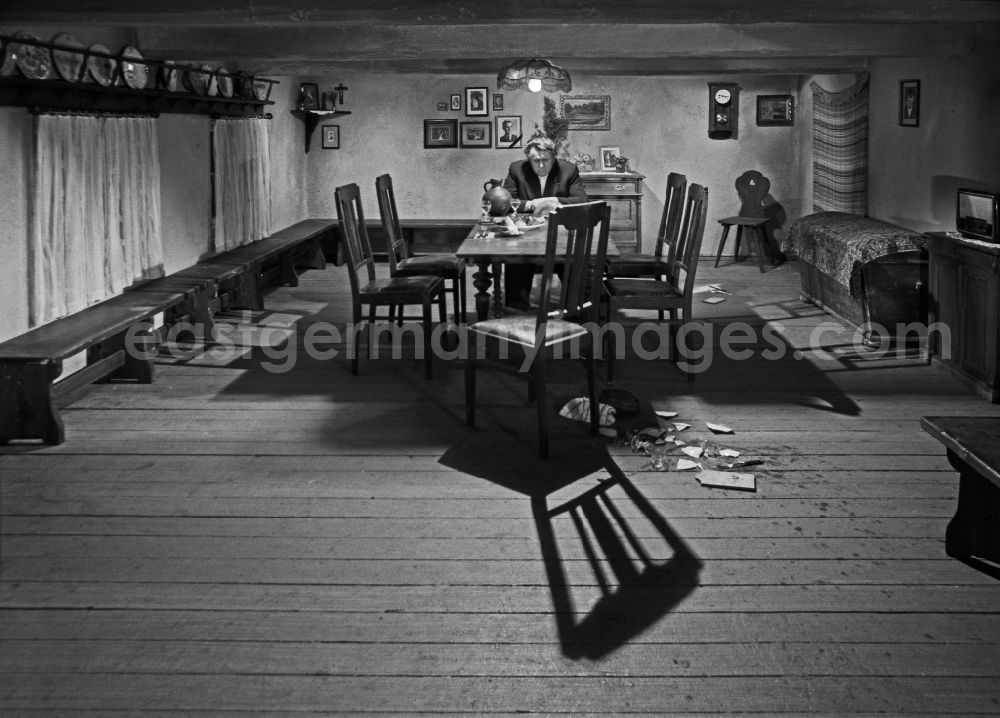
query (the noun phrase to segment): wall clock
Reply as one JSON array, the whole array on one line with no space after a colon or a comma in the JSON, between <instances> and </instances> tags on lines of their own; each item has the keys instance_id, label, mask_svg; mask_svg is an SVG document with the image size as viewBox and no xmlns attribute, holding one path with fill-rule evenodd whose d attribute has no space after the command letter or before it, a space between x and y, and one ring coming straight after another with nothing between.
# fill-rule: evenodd
<instances>
[{"instance_id":1,"label":"wall clock","mask_svg":"<svg viewBox=\"0 0 1000 718\"><path fill-rule=\"evenodd\" d=\"M709 137L713 139L736 139L738 135L739 93L740 87L734 83L709 83L709 125L708 129Z\"/></svg>"}]
</instances>

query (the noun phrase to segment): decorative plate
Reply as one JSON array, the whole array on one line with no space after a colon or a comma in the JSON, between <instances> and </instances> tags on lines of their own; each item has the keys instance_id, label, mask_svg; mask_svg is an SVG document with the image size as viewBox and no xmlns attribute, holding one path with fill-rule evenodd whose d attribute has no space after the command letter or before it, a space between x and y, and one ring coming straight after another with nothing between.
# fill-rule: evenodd
<instances>
[{"instance_id":1,"label":"decorative plate","mask_svg":"<svg viewBox=\"0 0 1000 718\"><path fill-rule=\"evenodd\" d=\"M89 72L94 81L102 86L106 86L110 85L117 69L117 60L111 56L110 50L102 44L98 43L94 43L89 46L88 51L91 53L101 53L99 54L90 54L87 61Z\"/></svg>"},{"instance_id":2,"label":"decorative plate","mask_svg":"<svg viewBox=\"0 0 1000 718\"><path fill-rule=\"evenodd\" d=\"M200 69L207 82L205 94L208 96L217 96L219 93L219 87L217 78L214 70L209 64L205 64L200 67Z\"/></svg>"},{"instance_id":3,"label":"decorative plate","mask_svg":"<svg viewBox=\"0 0 1000 718\"><path fill-rule=\"evenodd\" d=\"M233 97L234 91L233 79L225 68L220 68L217 72L218 89L219 93L222 97L229 98Z\"/></svg>"},{"instance_id":4,"label":"decorative plate","mask_svg":"<svg viewBox=\"0 0 1000 718\"><path fill-rule=\"evenodd\" d=\"M165 90L171 92L176 92L180 91L180 74L173 61L166 61L160 66L158 74L158 79L160 87Z\"/></svg>"},{"instance_id":5,"label":"decorative plate","mask_svg":"<svg viewBox=\"0 0 1000 718\"><path fill-rule=\"evenodd\" d=\"M52 60L49 48L31 44L13 43L13 52L18 68L24 76L30 79L39 80L49 79L52 75ZM20 31L14 35L14 40L29 40L41 42L37 36L28 32Z\"/></svg>"},{"instance_id":6,"label":"decorative plate","mask_svg":"<svg viewBox=\"0 0 1000 718\"><path fill-rule=\"evenodd\" d=\"M191 92L198 95L205 95L207 91L208 80L208 76L199 69L189 68L184 71L183 80L184 86Z\"/></svg>"},{"instance_id":7,"label":"decorative plate","mask_svg":"<svg viewBox=\"0 0 1000 718\"><path fill-rule=\"evenodd\" d=\"M16 61L13 54L13 42L7 42L3 47L2 58L2 62L0 62L0 76L9 76L14 72L16 65ZM3 43L3 39L0 37L0 43Z\"/></svg>"},{"instance_id":8,"label":"decorative plate","mask_svg":"<svg viewBox=\"0 0 1000 718\"><path fill-rule=\"evenodd\" d=\"M77 82L80 78L84 63L83 46L77 39L68 33L63 32L56 35L51 41L53 45L66 47L79 48L80 52L55 48L52 51L55 68L60 77L69 82Z\"/></svg>"},{"instance_id":9,"label":"decorative plate","mask_svg":"<svg viewBox=\"0 0 1000 718\"><path fill-rule=\"evenodd\" d=\"M126 85L133 89L145 89L148 79L148 68L146 64L141 62L143 58L140 52L134 46L126 46L122 49L121 56L121 63L122 75Z\"/></svg>"}]
</instances>

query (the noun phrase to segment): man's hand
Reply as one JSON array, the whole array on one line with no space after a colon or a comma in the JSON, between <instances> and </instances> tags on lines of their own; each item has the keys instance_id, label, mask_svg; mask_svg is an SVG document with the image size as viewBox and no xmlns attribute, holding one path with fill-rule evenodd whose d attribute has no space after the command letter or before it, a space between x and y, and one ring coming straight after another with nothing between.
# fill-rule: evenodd
<instances>
[{"instance_id":1,"label":"man's hand","mask_svg":"<svg viewBox=\"0 0 1000 718\"><path fill-rule=\"evenodd\" d=\"M550 213L557 210L561 205L557 197L545 197L536 199L530 201L530 208L535 216L546 216Z\"/></svg>"}]
</instances>

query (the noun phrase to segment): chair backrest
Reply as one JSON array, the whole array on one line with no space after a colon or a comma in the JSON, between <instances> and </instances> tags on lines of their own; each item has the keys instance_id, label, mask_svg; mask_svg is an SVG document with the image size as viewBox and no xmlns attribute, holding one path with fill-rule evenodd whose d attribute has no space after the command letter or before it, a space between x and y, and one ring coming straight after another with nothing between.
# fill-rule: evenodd
<instances>
[{"instance_id":1,"label":"chair backrest","mask_svg":"<svg viewBox=\"0 0 1000 718\"><path fill-rule=\"evenodd\" d=\"M575 321L596 322L609 236L611 209L604 200L586 203L561 206L558 211L549 215L545 260L542 277L537 326L542 327L549 318L568 318ZM557 263L562 263L558 296L554 296L552 279Z\"/></svg>"},{"instance_id":2,"label":"chair backrest","mask_svg":"<svg viewBox=\"0 0 1000 718\"><path fill-rule=\"evenodd\" d=\"M763 200L769 194L770 184L769 180L757 170L751 170L744 173L737 178L735 185L741 204L738 216L752 218L765 218Z\"/></svg>"},{"instance_id":3,"label":"chair backrest","mask_svg":"<svg viewBox=\"0 0 1000 718\"><path fill-rule=\"evenodd\" d=\"M687 183L686 175L671 172L668 176L663 210L654 253L657 258L663 258L665 244L667 251L666 259L669 264L673 264L677 239L681 226Z\"/></svg>"},{"instance_id":4,"label":"chair backrest","mask_svg":"<svg viewBox=\"0 0 1000 718\"><path fill-rule=\"evenodd\" d=\"M387 174L382 174L376 178L376 190L381 221L386 240L386 247L390 269L390 274L395 274L397 267L397 263L409 257L409 250L400 226L391 176Z\"/></svg>"},{"instance_id":5,"label":"chair backrest","mask_svg":"<svg viewBox=\"0 0 1000 718\"><path fill-rule=\"evenodd\" d=\"M361 278L366 276L368 283L375 279L374 259L366 229L359 188L356 182L336 188L335 194L338 216L341 226L341 233L347 252L347 261L352 294L355 299L359 296Z\"/></svg>"},{"instance_id":6,"label":"chair backrest","mask_svg":"<svg viewBox=\"0 0 1000 718\"><path fill-rule=\"evenodd\" d=\"M674 279L679 282L677 270L683 270L684 274L683 292L686 304L689 308L693 294L694 284L706 222L708 202L708 191L706 187L693 182L688 189L683 222L677 244L677 259L674 266L675 272Z\"/></svg>"}]
</instances>

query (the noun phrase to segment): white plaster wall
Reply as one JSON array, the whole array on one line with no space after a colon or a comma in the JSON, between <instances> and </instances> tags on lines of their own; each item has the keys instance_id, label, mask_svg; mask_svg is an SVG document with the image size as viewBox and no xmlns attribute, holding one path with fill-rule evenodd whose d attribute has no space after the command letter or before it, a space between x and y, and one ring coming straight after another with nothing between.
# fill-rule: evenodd
<instances>
[{"instance_id":1,"label":"white plaster wall","mask_svg":"<svg viewBox=\"0 0 1000 718\"><path fill-rule=\"evenodd\" d=\"M570 153L585 151L595 156L600 146L619 146L630 159L632 168L646 175L643 209L643 247L651 248L661 215L667 174L673 170L709 187L709 221L703 253L713 253L718 239L717 219L734 214L739 207L733 181L744 171L757 168L772 180L772 193L791 219L800 215L798 127L757 127L755 123L755 95L797 93L797 77L739 78L741 87L739 140L708 139L708 81L734 78L574 77L573 95L611 95L611 131L570 131ZM331 122L341 127L341 150L318 149L318 130L308 159L308 206L310 215L335 217L334 188L353 181L361 186L366 216L377 217L373 179L384 171L392 174L402 217L456 217L476 215L485 179L504 176L510 162L524 157L519 149L424 149L422 135L424 118L453 118L467 122L464 112L437 111L437 104L471 86L487 87L492 97L496 76L386 76L359 74L309 77L325 92L340 82L348 87L344 108L353 113ZM543 96L524 92L504 92L504 112L489 111L490 120L499 114L522 116L522 127L530 134L535 122L541 123Z\"/></svg>"},{"instance_id":2,"label":"white plaster wall","mask_svg":"<svg viewBox=\"0 0 1000 718\"><path fill-rule=\"evenodd\" d=\"M966 57L881 59L872 63L871 76L870 166L869 179L869 215L918 231L951 230L955 229L955 198L957 187L966 186L1000 191L1000 134L997 130L997 119L1000 115L1000 65L994 52ZM912 79L920 79L920 114L918 127L901 127L898 122L899 82Z\"/></svg>"}]
</instances>

